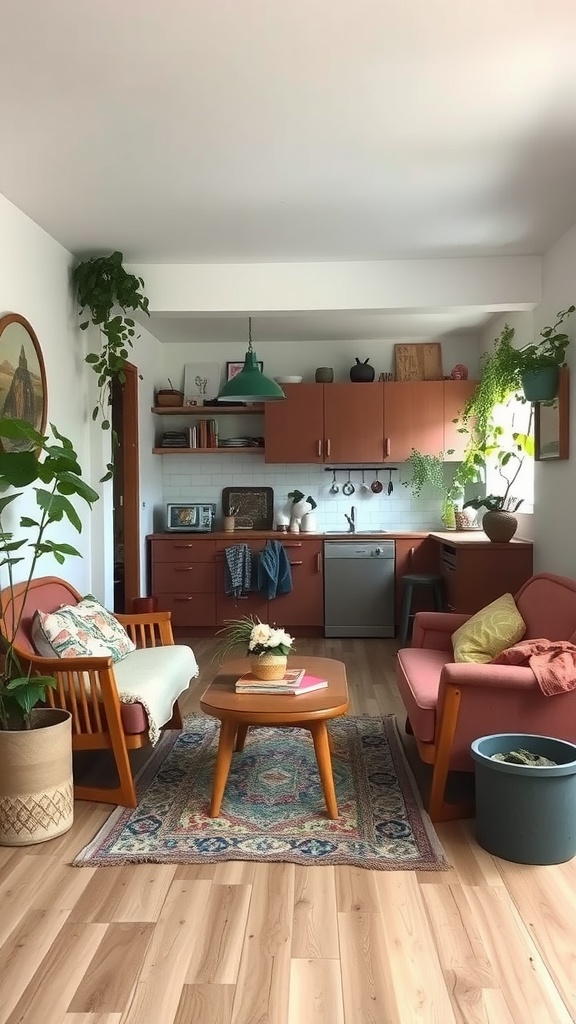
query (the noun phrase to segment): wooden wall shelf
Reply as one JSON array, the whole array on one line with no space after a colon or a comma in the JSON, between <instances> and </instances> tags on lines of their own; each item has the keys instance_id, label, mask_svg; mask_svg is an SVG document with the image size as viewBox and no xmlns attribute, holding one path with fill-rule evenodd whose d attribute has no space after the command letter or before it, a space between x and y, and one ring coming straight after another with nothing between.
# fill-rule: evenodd
<instances>
[{"instance_id":1,"label":"wooden wall shelf","mask_svg":"<svg viewBox=\"0 0 576 1024\"><path fill-rule=\"evenodd\" d=\"M223 454L248 454L264 453L264 447L259 447L247 446L243 447L233 446L226 446L214 448L198 448L180 447L177 446L173 447L156 447L152 449L152 454L167 455L173 455L182 454L186 455Z\"/></svg>"},{"instance_id":2,"label":"wooden wall shelf","mask_svg":"<svg viewBox=\"0 0 576 1024\"><path fill-rule=\"evenodd\" d=\"M173 416L177 415L192 416L198 416L208 419L223 415L249 415L260 414L264 412L264 404L250 406L178 406L152 407L151 411L155 414L165 416Z\"/></svg>"}]
</instances>

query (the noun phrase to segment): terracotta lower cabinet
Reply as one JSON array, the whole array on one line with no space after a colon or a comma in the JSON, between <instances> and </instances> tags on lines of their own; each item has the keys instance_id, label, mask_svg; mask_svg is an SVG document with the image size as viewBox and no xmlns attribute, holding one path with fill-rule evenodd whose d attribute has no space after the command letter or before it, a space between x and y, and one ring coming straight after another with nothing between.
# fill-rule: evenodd
<instances>
[{"instance_id":1,"label":"terracotta lower cabinet","mask_svg":"<svg viewBox=\"0 0 576 1024\"><path fill-rule=\"evenodd\" d=\"M513 594L533 575L533 547L531 542L513 540L507 543L467 544L447 541L437 543L440 557L440 570L444 581L449 609L464 613L473 614L506 592Z\"/></svg>"},{"instance_id":2,"label":"terracotta lower cabinet","mask_svg":"<svg viewBox=\"0 0 576 1024\"><path fill-rule=\"evenodd\" d=\"M397 627L400 622L404 587L402 581L404 575L412 573L439 573L439 545L429 537L424 538L396 539L395 544L395 620ZM413 594L412 611L433 610L433 603L431 593L428 589L420 588L415 588Z\"/></svg>"},{"instance_id":3,"label":"terracotta lower cabinet","mask_svg":"<svg viewBox=\"0 0 576 1024\"><path fill-rule=\"evenodd\" d=\"M291 565L293 591L270 600L261 592L252 592L236 597L225 593L225 549L236 543L247 543L256 558L267 542L263 538L251 540L237 536L227 539L210 540L184 536L180 538L159 534L149 537L151 592L158 599L158 609L171 611L173 627L178 630L206 631L209 636L228 619L249 615L287 627L322 627L324 614L323 603L323 545L321 539L282 539Z\"/></svg>"},{"instance_id":4,"label":"terracotta lower cabinet","mask_svg":"<svg viewBox=\"0 0 576 1024\"><path fill-rule=\"evenodd\" d=\"M179 537L159 535L150 539L151 593L158 598L158 609L172 612L172 623L174 628L181 629L201 627L212 628L216 625L216 542L208 540L192 538L188 535Z\"/></svg>"}]
</instances>

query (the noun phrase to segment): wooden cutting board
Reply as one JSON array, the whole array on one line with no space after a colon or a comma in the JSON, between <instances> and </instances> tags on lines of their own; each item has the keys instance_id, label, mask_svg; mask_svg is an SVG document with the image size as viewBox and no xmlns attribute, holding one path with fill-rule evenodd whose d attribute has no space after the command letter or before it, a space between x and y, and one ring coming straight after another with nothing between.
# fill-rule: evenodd
<instances>
[{"instance_id":1,"label":"wooden cutting board","mask_svg":"<svg viewBox=\"0 0 576 1024\"><path fill-rule=\"evenodd\" d=\"M442 368L441 345L438 341L430 343L417 343L395 344L395 376L397 381L411 381L442 380Z\"/></svg>"}]
</instances>

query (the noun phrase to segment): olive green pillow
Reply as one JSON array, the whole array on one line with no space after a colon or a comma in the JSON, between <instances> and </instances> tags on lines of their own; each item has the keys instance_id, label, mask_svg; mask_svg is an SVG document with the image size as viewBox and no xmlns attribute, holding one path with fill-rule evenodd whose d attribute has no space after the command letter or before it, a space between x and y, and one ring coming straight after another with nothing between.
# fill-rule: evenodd
<instances>
[{"instance_id":1,"label":"olive green pillow","mask_svg":"<svg viewBox=\"0 0 576 1024\"><path fill-rule=\"evenodd\" d=\"M511 594L506 593L476 613L452 634L452 639L455 662L465 662L488 663L503 651L521 640L526 630L526 626L518 610Z\"/></svg>"}]
</instances>

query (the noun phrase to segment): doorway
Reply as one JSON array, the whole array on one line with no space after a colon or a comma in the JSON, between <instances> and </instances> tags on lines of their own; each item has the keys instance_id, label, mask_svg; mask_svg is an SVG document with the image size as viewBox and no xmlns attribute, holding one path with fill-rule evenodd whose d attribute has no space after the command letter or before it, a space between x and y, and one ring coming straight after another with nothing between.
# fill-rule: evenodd
<instances>
[{"instance_id":1,"label":"doorway","mask_svg":"<svg viewBox=\"0 0 576 1024\"><path fill-rule=\"evenodd\" d=\"M117 442L114 452L113 500L114 574L114 611L124 613L132 611L132 601L140 595L139 461L138 412L138 370L133 364L126 364L124 384L113 381L112 390L111 419L112 429L116 433Z\"/></svg>"}]
</instances>

